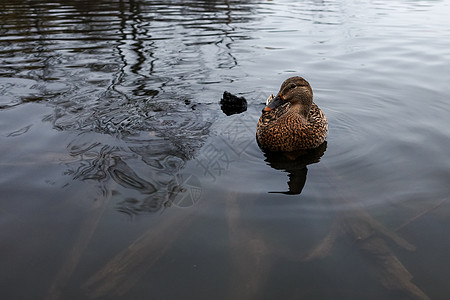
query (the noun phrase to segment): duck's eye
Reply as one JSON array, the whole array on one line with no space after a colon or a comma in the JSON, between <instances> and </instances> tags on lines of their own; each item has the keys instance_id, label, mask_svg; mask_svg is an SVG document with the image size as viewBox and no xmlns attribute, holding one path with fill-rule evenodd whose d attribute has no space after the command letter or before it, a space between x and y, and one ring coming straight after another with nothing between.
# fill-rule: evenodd
<instances>
[{"instance_id":1,"label":"duck's eye","mask_svg":"<svg viewBox=\"0 0 450 300\"><path fill-rule=\"evenodd\" d=\"M291 90L292 89L296 87L296 85L292 83L290 86Z\"/></svg>"}]
</instances>

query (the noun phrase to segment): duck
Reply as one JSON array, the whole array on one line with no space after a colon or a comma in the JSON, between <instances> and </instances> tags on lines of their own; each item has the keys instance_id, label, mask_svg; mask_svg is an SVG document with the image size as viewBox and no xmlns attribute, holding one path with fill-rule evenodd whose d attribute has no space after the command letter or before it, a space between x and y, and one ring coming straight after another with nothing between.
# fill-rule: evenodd
<instances>
[{"instance_id":1,"label":"duck","mask_svg":"<svg viewBox=\"0 0 450 300\"><path fill-rule=\"evenodd\" d=\"M268 100L257 123L257 130L256 135L258 144L263 150L290 152L314 149L318 147L325 141L328 131L328 123L325 114L313 101L313 92L309 83L303 78L299 76L295 76L285 80L276 96L271 95Z\"/></svg>"}]
</instances>

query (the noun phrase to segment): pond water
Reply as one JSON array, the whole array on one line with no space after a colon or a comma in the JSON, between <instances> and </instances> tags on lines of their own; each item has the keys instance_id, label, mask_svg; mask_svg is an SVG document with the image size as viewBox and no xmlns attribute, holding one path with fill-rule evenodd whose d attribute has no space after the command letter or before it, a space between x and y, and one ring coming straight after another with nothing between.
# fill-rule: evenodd
<instances>
[{"instance_id":1,"label":"pond water","mask_svg":"<svg viewBox=\"0 0 450 300\"><path fill-rule=\"evenodd\" d=\"M450 225L450 97L450 1L318 1L224 1L80 0L30 1L1 0L0 9L0 293L3 299L445 299L450 295L450 241L447 236ZM326 115L330 126L326 143L315 152L297 158L261 152L255 140L256 124L267 96L277 92L283 80L297 74L307 79L313 88L315 101ZM219 105L224 90L248 99L246 112L226 116Z\"/></svg>"}]
</instances>

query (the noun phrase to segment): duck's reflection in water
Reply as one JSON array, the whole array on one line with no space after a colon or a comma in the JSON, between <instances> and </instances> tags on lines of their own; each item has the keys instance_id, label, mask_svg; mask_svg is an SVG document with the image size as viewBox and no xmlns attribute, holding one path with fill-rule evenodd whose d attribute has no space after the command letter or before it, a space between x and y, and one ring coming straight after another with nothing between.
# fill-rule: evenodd
<instances>
[{"instance_id":1,"label":"duck's reflection in water","mask_svg":"<svg viewBox=\"0 0 450 300\"><path fill-rule=\"evenodd\" d=\"M313 164L319 162L321 157L324 155L327 147L327 143L326 141L318 147L314 149L291 152L276 152L264 151L266 158L265 160L269 166L275 169L284 171L288 173L288 183L289 191L269 191L269 193L280 193L292 195L297 195L301 193L305 184L308 170L307 169L307 165Z\"/></svg>"}]
</instances>

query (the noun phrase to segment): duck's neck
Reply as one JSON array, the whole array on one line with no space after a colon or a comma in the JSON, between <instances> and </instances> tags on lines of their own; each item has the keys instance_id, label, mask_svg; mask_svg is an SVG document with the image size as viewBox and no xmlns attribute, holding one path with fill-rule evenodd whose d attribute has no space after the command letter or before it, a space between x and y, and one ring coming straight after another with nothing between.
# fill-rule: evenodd
<instances>
[{"instance_id":1,"label":"duck's neck","mask_svg":"<svg viewBox=\"0 0 450 300\"><path fill-rule=\"evenodd\" d=\"M306 122L308 118L309 110L310 112L310 106L308 106L300 104L295 104L297 105L292 105L291 110L292 113L299 115L302 120Z\"/></svg>"}]
</instances>

